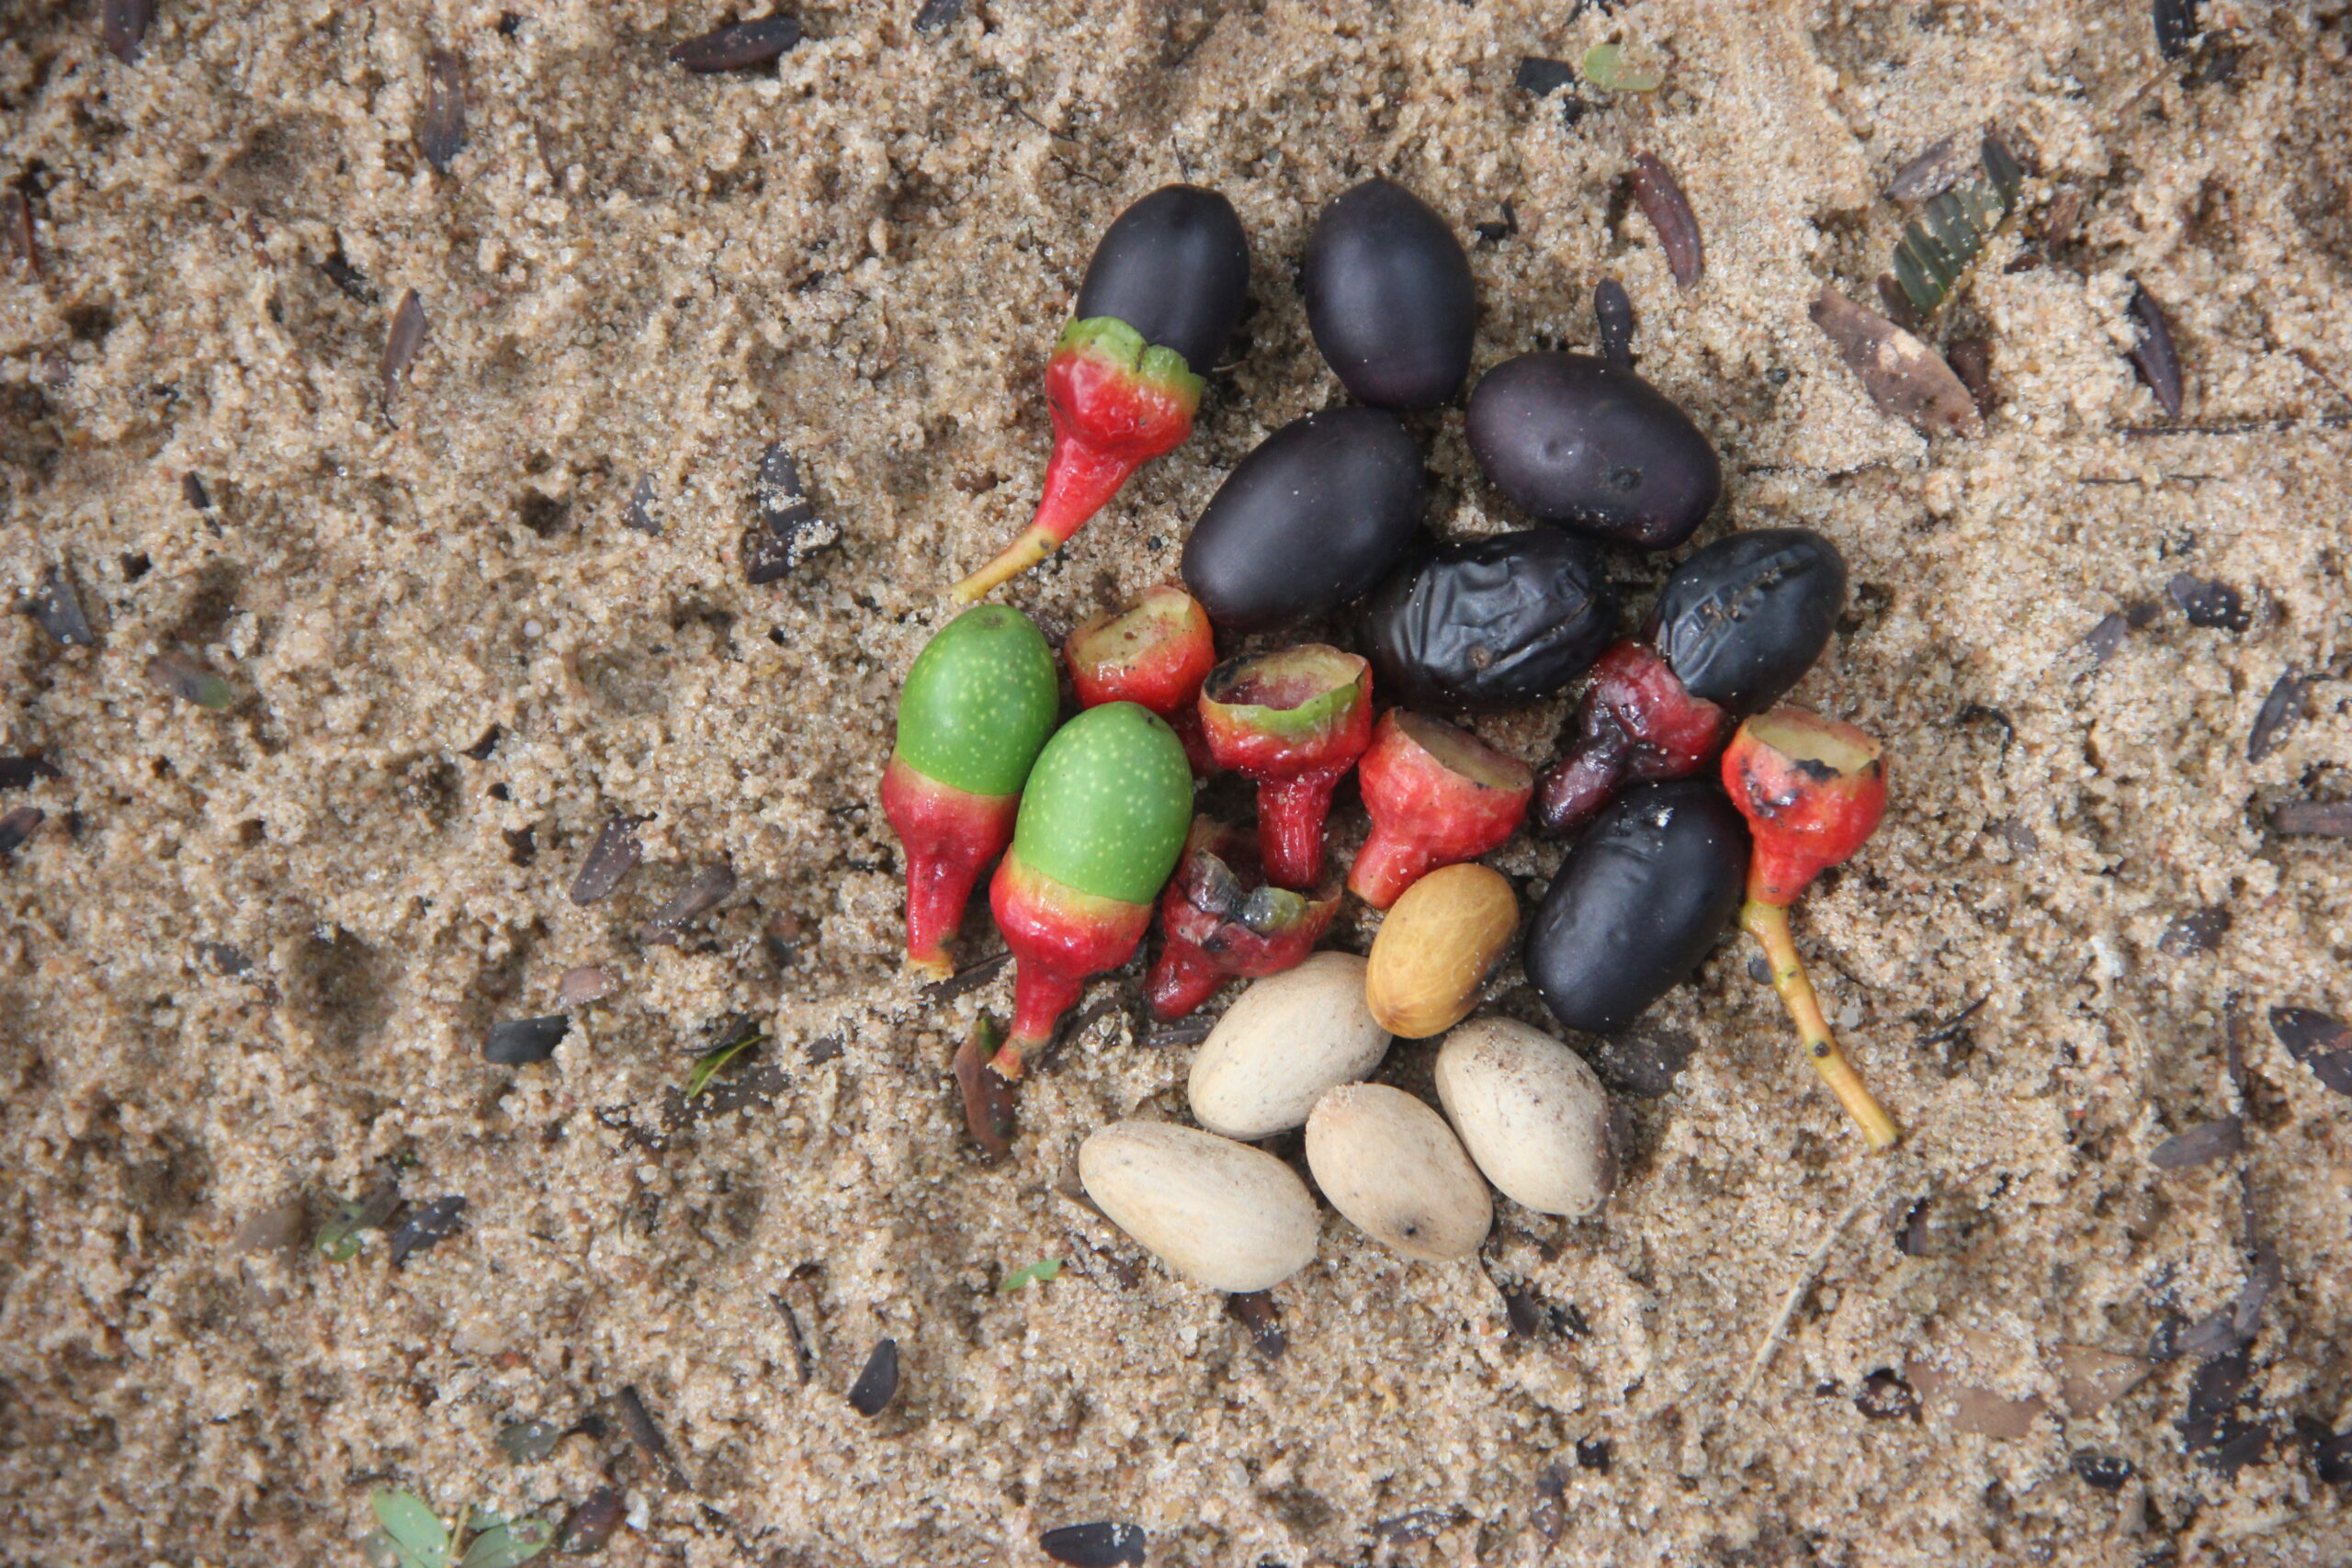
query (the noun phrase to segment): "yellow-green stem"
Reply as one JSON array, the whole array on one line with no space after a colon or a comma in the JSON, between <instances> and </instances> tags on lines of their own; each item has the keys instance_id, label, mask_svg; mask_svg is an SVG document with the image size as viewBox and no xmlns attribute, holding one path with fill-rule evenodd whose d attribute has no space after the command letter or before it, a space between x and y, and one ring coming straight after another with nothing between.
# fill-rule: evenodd
<instances>
[{"instance_id":1,"label":"yellow-green stem","mask_svg":"<svg viewBox=\"0 0 2352 1568\"><path fill-rule=\"evenodd\" d=\"M1771 966L1773 982L1798 1029L1809 1062L1862 1130L1873 1152L1893 1147L1900 1134L1894 1120L1871 1095L1833 1038L1797 953L1785 908L1750 898L1742 911L1742 926L1758 941Z\"/></svg>"}]
</instances>

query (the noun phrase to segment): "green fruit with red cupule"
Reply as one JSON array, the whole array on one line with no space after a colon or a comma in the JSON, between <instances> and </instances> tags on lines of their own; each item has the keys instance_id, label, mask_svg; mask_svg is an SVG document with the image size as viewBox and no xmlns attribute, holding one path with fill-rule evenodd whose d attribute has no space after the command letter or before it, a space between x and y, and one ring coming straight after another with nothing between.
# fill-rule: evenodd
<instances>
[{"instance_id":1,"label":"green fruit with red cupule","mask_svg":"<svg viewBox=\"0 0 2352 1568\"><path fill-rule=\"evenodd\" d=\"M1014 1021L992 1065L1007 1080L1020 1077L1025 1055L1043 1048L1089 976L1123 964L1133 955L1184 845L1193 815L1193 776L1181 742L1168 724L1136 703L1118 702L1087 709L1056 733L1037 760L1020 806L1013 842L991 885L991 908L1016 963Z\"/></svg>"},{"instance_id":2,"label":"green fruit with red cupule","mask_svg":"<svg viewBox=\"0 0 2352 1568\"><path fill-rule=\"evenodd\" d=\"M1059 704L1056 661L1041 633L1024 615L1003 605L967 610L935 635L916 658L901 693L895 748L882 781L881 804L907 854L908 963L935 978L953 972L943 943L956 929L981 870L1012 840L1023 787L1056 725Z\"/></svg>"}]
</instances>

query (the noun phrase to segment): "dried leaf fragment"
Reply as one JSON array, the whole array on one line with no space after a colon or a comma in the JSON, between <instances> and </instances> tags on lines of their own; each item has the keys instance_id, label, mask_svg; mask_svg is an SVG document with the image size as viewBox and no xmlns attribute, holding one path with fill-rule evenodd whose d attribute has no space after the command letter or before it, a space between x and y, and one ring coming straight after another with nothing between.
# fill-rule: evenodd
<instances>
[{"instance_id":1,"label":"dried leaf fragment","mask_svg":"<svg viewBox=\"0 0 2352 1568\"><path fill-rule=\"evenodd\" d=\"M672 1491L690 1490L689 1484L634 1383L621 1387L613 1404L628 1436L662 1474L665 1485Z\"/></svg>"},{"instance_id":2,"label":"dried leaf fragment","mask_svg":"<svg viewBox=\"0 0 2352 1568\"><path fill-rule=\"evenodd\" d=\"M636 829L649 818L616 813L600 830L570 890L569 897L577 906L589 906L608 896L640 862L643 849L636 835Z\"/></svg>"},{"instance_id":3,"label":"dried leaf fragment","mask_svg":"<svg viewBox=\"0 0 2352 1568\"><path fill-rule=\"evenodd\" d=\"M967 1130L987 1156L993 1160L1008 1157L1015 1130L1014 1110L1017 1091L1014 1084L997 1072L990 1062L1001 1042L1001 1032L993 1017L981 1012L954 1057L953 1071L958 1086Z\"/></svg>"},{"instance_id":4,"label":"dried leaf fragment","mask_svg":"<svg viewBox=\"0 0 2352 1568\"><path fill-rule=\"evenodd\" d=\"M2062 1343L2053 1348L2061 1387L2061 1400L2070 1416L2080 1418L2091 1416L2135 1386L2153 1371L2153 1364L2143 1357L2086 1346Z\"/></svg>"},{"instance_id":5,"label":"dried leaf fragment","mask_svg":"<svg viewBox=\"0 0 2352 1568\"><path fill-rule=\"evenodd\" d=\"M223 678L207 670L186 656L168 649L153 657L145 669L150 679L159 686L184 700L213 711L222 711L235 705L235 692Z\"/></svg>"},{"instance_id":6,"label":"dried leaf fragment","mask_svg":"<svg viewBox=\"0 0 2352 1568\"><path fill-rule=\"evenodd\" d=\"M2286 836L2352 837L2352 803L2301 800L2284 803L2274 808L2271 820L2274 830Z\"/></svg>"},{"instance_id":7,"label":"dried leaf fragment","mask_svg":"<svg viewBox=\"0 0 2352 1568\"><path fill-rule=\"evenodd\" d=\"M966 9L966 0L924 0L913 22L916 32L926 36L935 34L946 28L961 18Z\"/></svg>"},{"instance_id":8,"label":"dried leaf fragment","mask_svg":"<svg viewBox=\"0 0 2352 1568\"><path fill-rule=\"evenodd\" d=\"M153 21L153 0L104 0L101 10L102 36L107 48L124 65L136 64L143 52L143 39Z\"/></svg>"},{"instance_id":9,"label":"dried leaf fragment","mask_svg":"<svg viewBox=\"0 0 2352 1568\"><path fill-rule=\"evenodd\" d=\"M1257 1349L1270 1360L1279 1359L1287 1349L1287 1336L1282 1325L1278 1308L1269 1291L1228 1295L1226 1304L1227 1314L1248 1330Z\"/></svg>"},{"instance_id":10,"label":"dried leaf fragment","mask_svg":"<svg viewBox=\"0 0 2352 1568\"><path fill-rule=\"evenodd\" d=\"M2204 1122L2167 1139L2150 1153L2150 1162L2161 1169L2171 1170L2189 1168L2234 1155L2244 1148L2242 1119L2233 1115Z\"/></svg>"},{"instance_id":11,"label":"dried leaf fragment","mask_svg":"<svg viewBox=\"0 0 2352 1568\"><path fill-rule=\"evenodd\" d=\"M2213 906L2185 914L2171 921L2158 941L2158 951L2167 956L2183 957L2214 951L2233 924L2233 916L2226 907Z\"/></svg>"},{"instance_id":12,"label":"dried leaf fragment","mask_svg":"<svg viewBox=\"0 0 2352 1568\"><path fill-rule=\"evenodd\" d=\"M1643 93L1654 91L1662 85L1663 72L1654 67L1639 67L1627 62L1621 45L1603 43L1589 48L1583 59L1583 73L1586 79L1604 91Z\"/></svg>"},{"instance_id":13,"label":"dried leaf fragment","mask_svg":"<svg viewBox=\"0 0 2352 1568\"><path fill-rule=\"evenodd\" d=\"M747 69L774 61L800 42L805 33L799 21L790 17L774 17L724 26L671 48L668 59L692 72L706 73Z\"/></svg>"},{"instance_id":14,"label":"dried leaf fragment","mask_svg":"<svg viewBox=\"0 0 2352 1568\"><path fill-rule=\"evenodd\" d=\"M2139 324L2140 335L2129 356L2169 418L2178 419L2183 412L2184 387L2182 370L2166 316L2157 300L2137 282L2127 311Z\"/></svg>"},{"instance_id":15,"label":"dried leaf fragment","mask_svg":"<svg viewBox=\"0 0 2352 1568\"><path fill-rule=\"evenodd\" d=\"M1898 171L1885 191L1888 199L1906 206L1919 204L1951 188L1969 170L1974 150L1962 141L1961 132L1951 132L1937 140Z\"/></svg>"},{"instance_id":16,"label":"dried leaf fragment","mask_svg":"<svg viewBox=\"0 0 2352 1568\"><path fill-rule=\"evenodd\" d=\"M1928 197L1895 248L1893 258L1894 274L1906 298L1923 317L1933 312L1952 292L2016 203L2024 174L1997 135L1988 132L1977 143L1982 171Z\"/></svg>"},{"instance_id":17,"label":"dried leaf fragment","mask_svg":"<svg viewBox=\"0 0 2352 1568\"><path fill-rule=\"evenodd\" d=\"M469 1200L463 1196L453 1194L432 1200L415 1209L390 1236L388 1262L395 1269L402 1265L410 1256L427 1249L457 1232Z\"/></svg>"},{"instance_id":18,"label":"dried leaf fragment","mask_svg":"<svg viewBox=\"0 0 2352 1568\"><path fill-rule=\"evenodd\" d=\"M735 891L738 884L730 864L723 861L695 874L682 889L656 911L639 930L639 940L647 942L676 943L679 927L714 908Z\"/></svg>"},{"instance_id":19,"label":"dried leaf fragment","mask_svg":"<svg viewBox=\"0 0 2352 1568\"><path fill-rule=\"evenodd\" d=\"M93 647L97 641L72 581L62 565L52 564L45 569L36 591L20 604L50 635L69 647Z\"/></svg>"},{"instance_id":20,"label":"dried leaf fragment","mask_svg":"<svg viewBox=\"0 0 2352 1568\"><path fill-rule=\"evenodd\" d=\"M1070 1568L1141 1568L1147 1560L1147 1535L1139 1526L1122 1522L1093 1522L1058 1528L1041 1533L1038 1547L1047 1557Z\"/></svg>"},{"instance_id":21,"label":"dried leaf fragment","mask_svg":"<svg viewBox=\"0 0 2352 1568\"><path fill-rule=\"evenodd\" d=\"M460 62L453 55L437 48L427 56L424 110L416 137L421 150L436 171L446 175L466 141L466 114Z\"/></svg>"},{"instance_id":22,"label":"dried leaf fragment","mask_svg":"<svg viewBox=\"0 0 2352 1568\"><path fill-rule=\"evenodd\" d=\"M1942 357L1880 315L1849 300L1832 286L1824 284L1809 310L1812 320L1829 336L1882 412L1906 420L1926 434L1974 435L1982 434L1983 421L1967 389Z\"/></svg>"},{"instance_id":23,"label":"dried leaf fragment","mask_svg":"<svg viewBox=\"0 0 2352 1568\"><path fill-rule=\"evenodd\" d=\"M654 481L650 473L639 478L625 513L625 525L633 530L658 537L662 530L654 510L657 503Z\"/></svg>"},{"instance_id":24,"label":"dried leaf fragment","mask_svg":"<svg viewBox=\"0 0 2352 1568\"><path fill-rule=\"evenodd\" d=\"M2169 60L2182 57L2199 30L2196 17L2197 0L2153 0L2152 17L2157 46L2163 58Z\"/></svg>"},{"instance_id":25,"label":"dried leaf fragment","mask_svg":"<svg viewBox=\"0 0 2352 1568\"><path fill-rule=\"evenodd\" d=\"M490 1030L481 1050L485 1061L501 1066L525 1066L550 1059L557 1045L569 1032L569 1018L559 1014L498 1023Z\"/></svg>"},{"instance_id":26,"label":"dried leaf fragment","mask_svg":"<svg viewBox=\"0 0 2352 1568\"><path fill-rule=\"evenodd\" d=\"M37 279L41 276L40 261L29 202L22 190L9 188L0 198L0 226L4 226L12 247Z\"/></svg>"},{"instance_id":27,"label":"dried leaf fragment","mask_svg":"<svg viewBox=\"0 0 2352 1568\"><path fill-rule=\"evenodd\" d=\"M60 778L61 774L56 767L40 756L0 757L0 790L28 787L40 780Z\"/></svg>"},{"instance_id":28,"label":"dried leaf fragment","mask_svg":"<svg viewBox=\"0 0 2352 1568\"><path fill-rule=\"evenodd\" d=\"M870 1418L882 1413L894 1400L899 1385L899 1347L895 1337L885 1337L877 1342L848 1394L848 1402L858 1414Z\"/></svg>"},{"instance_id":29,"label":"dried leaf fragment","mask_svg":"<svg viewBox=\"0 0 2352 1568\"><path fill-rule=\"evenodd\" d=\"M820 519L802 488L796 462L782 443L774 443L763 453L755 485L756 525L747 532L742 549L747 580L756 586L776 581L796 570L808 554L838 537L838 528Z\"/></svg>"},{"instance_id":30,"label":"dried leaf fragment","mask_svg":"<svg viewBox=\"0 0 2352 1568\"><path fill-rule=\"evenodd\" d=\"M2249 762L2259 763L2275 751L2288 731L2302 719L2311 682L2291 668L2279 676L2261 705L2249 734L2246 756Z\"/></svg>"},{"instance_id":31,"label":"dried leaf fragment","mask_svg":"<svg viewBox=\"0 0 2352 1568\"><path fill-rule=\"evenodd\" d=\"M30 839L46 818L44 811L33 807L18 807L0 817L0 854L11 853Z\"/></svg>"},{"instance_id":32,"label":"dried leaf fragment","mask_svg":"<svg viewBox=\"0 0 2352 1568\"><path fill-rule=\"evenodd\" d=\"M411 288L403 292L390 324L381 363L382 389L388 402L394 397L412 363L426 339L429 324L416 289Z\"/></svg>"},{"instance_id":33,"label":"dried leaf fragment","mask_svg":"<svg viewBox=\"0 0 2352 1568\"><path fill-rule=\"evenodd\" d=\"M1636 157L1632 180L1635 199L1657 232L1678 286L1688 289L1703 276L1703 247L1699 222L1673 174L1654 155L1645 152Z\"/></svg>"}]
</instances>

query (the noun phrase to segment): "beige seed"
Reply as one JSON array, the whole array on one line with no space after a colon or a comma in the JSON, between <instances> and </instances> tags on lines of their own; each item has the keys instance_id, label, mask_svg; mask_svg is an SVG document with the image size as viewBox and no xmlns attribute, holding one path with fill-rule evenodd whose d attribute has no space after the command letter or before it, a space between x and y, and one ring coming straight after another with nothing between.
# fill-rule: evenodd
<instances>
[{"instance_id":1,"label":"beige seed","mask_svg":"<svg viewBox=\"0 0 2352 1568\"><path fill-rule=\"evenodd\" d=\"M1441 868L1410 886L1389 910L1372 947L1366 976L1367 997L1373 1017L1394 1035L1422 1039L1443 1032L1470 1012L1485 983L1508 954L1516 937L1520 910L1509 880L1488 867L1472 862Z\"/></svg>"},{"instance_id":2,"label":"beige seed","mask_svg":"<svg viewBox=\"0 0 2352 1568\"><path fill-rule=\"evenodd\" d=\"M1363 1079L1381 1063L1391 1036L1374 1021L1365 996L1365 960L1352 953L1316 953L1294 969L1256 981L1227 1009L1194 1058L1187 1089L1195 1119L1211 1131L1236 1139L1253 1140L1304 1124L1317 1098L1335 1085Z\"/></svg>"},{"instance_id":3,"label":"beige seed","mask_svg":"<svg viewBox=\"0 0 2352 1568\"><path fill-rule=\"evenodd\" d=\"M1385 1085L1351 1084L1332 1089L1318 1100L1306 1124L1306 1151L1310 1169L1325 1195L1340 1213L1375 1240L1407 1257L1430 1262L1453 1261L1474 1255L1487 1235L1493 1211L1487 1187L1445 1122L1432 1108L1404 1091Z\"/></svg>"},{"instance_id":4,"label":"beige seed","mask_svg":"<svg viewBox=\"0 0 2352 1568\"><path fill-rule=\"evenodd\" d=\"M1514 1201L1541 1213L1585 1214L1603 1202L1615 1183L1618 1164L1609 1138L1609 1097L1591 1069L1575 1052L1540 1030L1506 1019L1487 1018L1461 1024L1449 1034L1435 1062L1435 1082L1440 1100L1468 1153L1490 1183Z\"/></svg>"},{"instance_id":5,"label":"beige seed","mask_svg":"<svg viewBox=\"0 0 2352 1568\"><path fill-rule=\"evenodd\" d=\"M1080 1178L1087 1193L1114 1224L1178 1273L1212 1289L1233 1292L1265 1291L1305 1267L1315 1257L1319 1224L1313 1200L1296 1174L1276 1157L1244 1144L1172 1123L1132 1121L1103 1127L1088 1137L1079 1151Z\"/></svg>"}]
</instances>

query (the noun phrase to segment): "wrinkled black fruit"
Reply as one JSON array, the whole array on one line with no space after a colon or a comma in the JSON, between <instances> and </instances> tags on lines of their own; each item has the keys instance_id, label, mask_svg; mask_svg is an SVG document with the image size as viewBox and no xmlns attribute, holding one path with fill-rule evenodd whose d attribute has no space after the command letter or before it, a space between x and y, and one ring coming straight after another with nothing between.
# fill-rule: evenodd
<instances>
[{"instance_id":1,"label":"wrinkled black fruit","mask_svg":"<svg viewBox=\"0 0 2352 1568\"><path fill-rule=\"evenodd\" d=\"M1183 581L1218 626L1254 631L1330 612L1366 592L1390 572L1416 540L1423 504L1424 474L1420 451L1394 415L1377 409L1344 408L1311 414L1283 426L1261 444L1228 476L1194 526L1181 558Z\"/></svg>"},{"instance_id":2,"label":"wrinkled black fruit","mask_svg":"<svg viewBox=\"0 0 2352 1568\"><path fill-rule=\"evenodd\" d=\"M1431 709L1506 707L1554 694L1589 667L1615 637L1619 605L1597 548L1556 530L1536 529L1432 547L1397 570L1366 604L1363 643L1382 691L1410 706Z\"/></svg>"},{"instance_id":3,"label":"wrinkled black fruit","mask_svg":"<svg viewBox=\"0 0 2352 1568\"><path fill-rule=\"evenodd\" d=\"M1742 716L1763 711L1800 682L1824 650L1847 601L1848 573L1842 556L1831 541L1807 529L1782 528L1750 531L1727 536L1695 552L1668 579L1655 611L1651 642L1691 694Z\"/></svg>"},{"instance_id":4,"label":"wrinkled black fruit","mask_svg":"<svg viewBox=\"0 0 2352 1568\"><path fill-rule=\"evenodd\" d=\"M1510 498L1541 520L1645 550L1668 548L1687 540L1714 504L1722 489L1720 462L1709 440L1678 406L1632 370L1584 354L1544 352L1518 355L1487 373L1472 394L1467 410L1468 442L1483 471Z\"/></svg>"},{"instance_id":5,"label":"wrinkled black fruit","mask_svg":"<svg viewBox=\"0 0 2352 1568\"><path fill-rule=\"evenodd\" d=\"M1439 215L1404 186L1377 177L1350 188L1327 205L1316 222L1305 258L1302 282L1310 329L1317 347L1351 392L1363 402L1390 409L1434 408L1455 395L1467 374L1475 329L1476 294L1467 259L1458 240Z\"/></svg>"},{"instance_id":6,"label":"wrinkled black fruit","mask_svg":"<svg viewBox=\"0 0 2352 1568\"><path fill-rule=\"evenodd\" d=\"M1618 795L1565 857L1532 926L1523 954L1526 971L1555 1016L1566 1027L1598 1034L1621 1030L1691 973L1726 931L1743 898L1750 846L1747 828L1732 806L1705 780L1689 779L1636 785Z\"/></svg>"},{"instance_id":7,"label":"wrinkled black fruit","mask_svg":"<svg viewBox=\"0 0 2352 1568\"><path fill-rule=\"evenodd\" d=\"M1217 361L1238 320L1247 296L1250 270L1248 243L1238 214L1222 194L1180 183L1158 188L1124 210L1104 233L1089 265L1075 310L1076 320L1112 316L1133 327L1148 344L1174 349L1195 374L1205 375Z\"/></svg>"}]
</instances>

